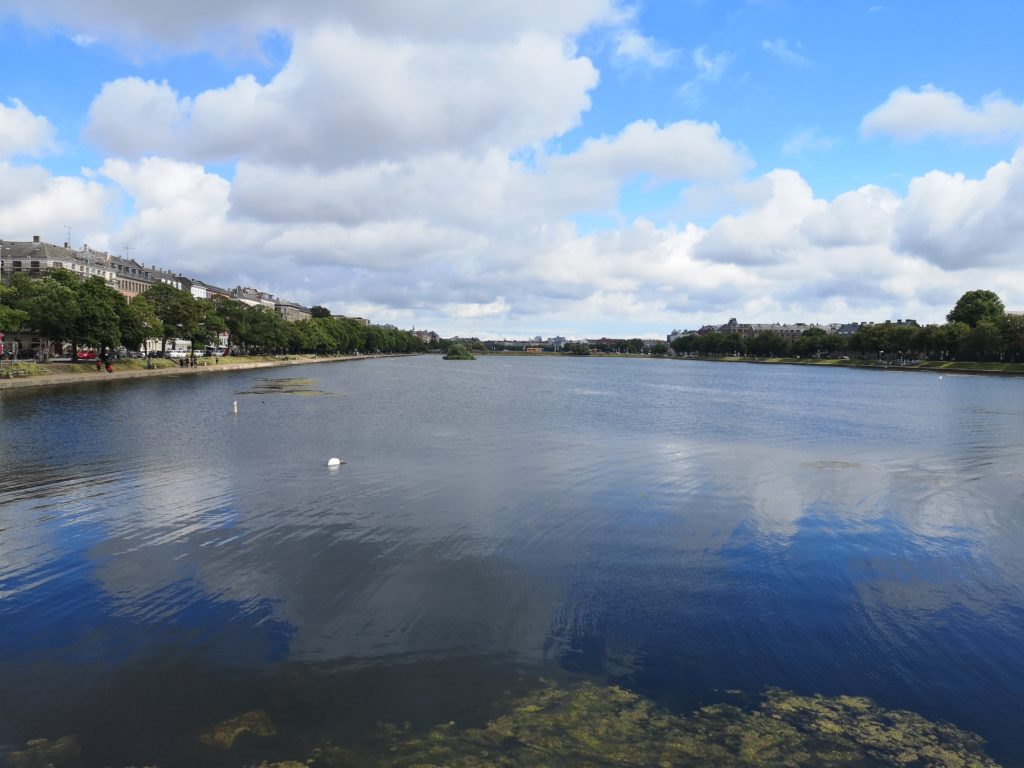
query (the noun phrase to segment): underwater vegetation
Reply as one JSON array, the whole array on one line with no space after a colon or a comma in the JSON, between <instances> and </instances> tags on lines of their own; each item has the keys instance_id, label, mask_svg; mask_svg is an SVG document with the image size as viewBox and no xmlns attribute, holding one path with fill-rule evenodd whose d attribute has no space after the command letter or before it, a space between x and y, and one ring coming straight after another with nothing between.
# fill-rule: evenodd
<instances>
[{"instance_id":1,"label":"underwater vegetation","mask_svg":"<svg viewBox=\"0 0 1024 768\"><path fill-rule=\"evenodd\" d=\"M260 378L255 381L251 389L237 392L237 394L248 395L257 395L280 394L312 396L326 396L335 394L323 391L314 388L317 383L317 379L293 377L294 378Z\"/></svg>"},{"instance_id":2,"label":"underwater vegetation","mask_svg":"<svg viewBox=\"0 0 1024 768\"><path fill-rule=\"evenodd\" d=\"M504 711L481 728L459 728L454 722L438 726L425 733L413 733L409 727L383 726L373 743L357 751L327 744L301 759L280 762L240 763L248 768L343 768L456 766L478 768L505 766L690 766L708 768L835 766L858 768L897 766L905 768L992 768L998 765L984 754L982 738L948 724L932 722L912 712L883 709L867 698L802 696L773 688L749 708L717 703L682 717L657 707L652 702L620 688L586 684L567 689L546 683L531 693L510 701ZM267 713L257 710L223 722L199 738L214 750L229 750L236 740L272 735L276 731ZM38 741L9 757L11 768L33 768L44 765L72 768L80 757L76 745L62 754L55 745L70 746L66 738L55 742Z\"/></svg>"}]
</instances>

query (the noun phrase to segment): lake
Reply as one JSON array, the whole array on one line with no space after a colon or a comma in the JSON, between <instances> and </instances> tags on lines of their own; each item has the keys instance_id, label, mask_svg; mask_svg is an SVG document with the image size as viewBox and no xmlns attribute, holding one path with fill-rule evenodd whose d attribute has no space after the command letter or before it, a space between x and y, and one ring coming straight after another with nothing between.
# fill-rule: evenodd
<instances>
[{"instance_id":1,"label":"lake","mask_svg":"<svg viewBox=\"0 0 1024 768\"><path fill-rule=\"evenodd\" d=\"M987 753L1005 766L1024 765L1024 379L660 360L489 356L465 363L424 356L0 393L0 756L32 739L77 735L83 765L240 766L266 759L302 759L324 742L355 747L382 723L407 724L411 734L445 722L478 727L500 714L504 702L539 685L617 685L674 714L778 687L801 695L856 696L982 735ZM213 748L198 737L217 723L252 710L268 713L274 733L244 733L232 748Z\"/></svg>"}]
</instances>

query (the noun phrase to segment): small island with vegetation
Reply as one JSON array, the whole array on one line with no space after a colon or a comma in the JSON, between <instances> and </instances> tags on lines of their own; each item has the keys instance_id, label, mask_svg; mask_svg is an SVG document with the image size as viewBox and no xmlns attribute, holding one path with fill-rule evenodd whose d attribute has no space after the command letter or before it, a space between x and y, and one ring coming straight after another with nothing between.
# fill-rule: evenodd
<instances>
[{"instance_id":1,"label":"small island with vegetation","mask_svg":"<svg viewBox=\"0 0 1024 768\"><path fill-rule=\"evenodd\" d=\"M451 345L443 358L445 360L474 360L476 359L468 347L463 344L456 343Z\"/></svg>"}]
</instances>

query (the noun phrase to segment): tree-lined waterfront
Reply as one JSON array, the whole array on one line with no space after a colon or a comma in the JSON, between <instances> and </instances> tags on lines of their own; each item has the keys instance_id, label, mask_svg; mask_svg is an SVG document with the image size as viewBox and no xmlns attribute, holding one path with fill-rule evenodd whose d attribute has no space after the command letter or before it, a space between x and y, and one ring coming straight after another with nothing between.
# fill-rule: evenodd
<instances>
[{"instance_id":1,"label":"tree-lined waterfront","mask_svg":"<svg viewBox=\"0 0 1024 768\"><path fill-rule=\"evenodd\" d=\"M162 352L170 339L187 339L195 350L216 344L224 333L228 334L228 346L245 354L313 353L317 354L402 353L421 351L425 344L412 333L387 326L366 325L352 318L334 317L324 307L314 307L312 318L290 323L273 310L232 300L195 298L188 292L160 283L130 300L95 276L83 280L67 270L56 270L36 280L20 273L13 276L10 287L0 287L0 331L37 333L57 349L67 344L73 359L82 346L101 350L138 350L150 339L160 339Z\"/></svg>"},{"instance_id":2,"label":"tree-lined waterfront","mask_svg":"<svg viewBox=\"0 0 1024 768\"><path fill-rule=\"evenodd\" d=\"M822 328L811 327L794 340L788 340L778 333L766 330L748 339L741 334L716 332L678 336L671 344L673 351L679 355L781 357L833 357L848 355L862 358L891 360L904 359L1024 362L1024 315L1007 313L1000 298L993 291L979 290L966 292L948 314L946 323L920 326L879 323L863 326L850 336L830 333Z\"/></svg>"}]
</instances>

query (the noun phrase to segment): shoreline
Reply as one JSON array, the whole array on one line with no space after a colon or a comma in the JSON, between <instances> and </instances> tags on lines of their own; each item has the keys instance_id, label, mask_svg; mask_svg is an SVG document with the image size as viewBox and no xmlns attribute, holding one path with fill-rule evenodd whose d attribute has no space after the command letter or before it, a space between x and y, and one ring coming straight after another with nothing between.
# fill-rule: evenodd
<instances>
[{"instance_id":1,"label":"shoreline","mask_svg":"<svg viewBox=\"0 0 1024 768\"><path fill-rule=\"evenodd\" d=\"M355 355L320 357L291 357L287 359L274 359L263 361L251 361L198 366L194 368L167 367L154 369L133 369L118 371L112 373L85 371L78 373L60 373L44 374L14 378L0 378L0 391L16 389L91 383L100 384L111 382L156 377L196 375L310 364L344 362L408 356L406 353L394 355Z\"/></svg>"},{"instance_id":2,"label":"shoreline","mask_svg":"<svg viewBox=\"0 0 1024 768\"><path fill-rule=\"evenodd\" d=\"M973 364L961 361L950 361L946 362L930 361L923 364L907 365L892 365L878 364L874 361L843 360L831 359L817 360L813 359L805 360L786 358L687 357L670 358L682 361L690 361L768 365L784 365L814 367L839 368L854 370L894 372L908 372L1009 377L1024 377L1024 363L1005 363L996 365L1015 366L1014 368L994 368L982 367L991 364L981 363Z\"/></svg>"}]
</instances>

